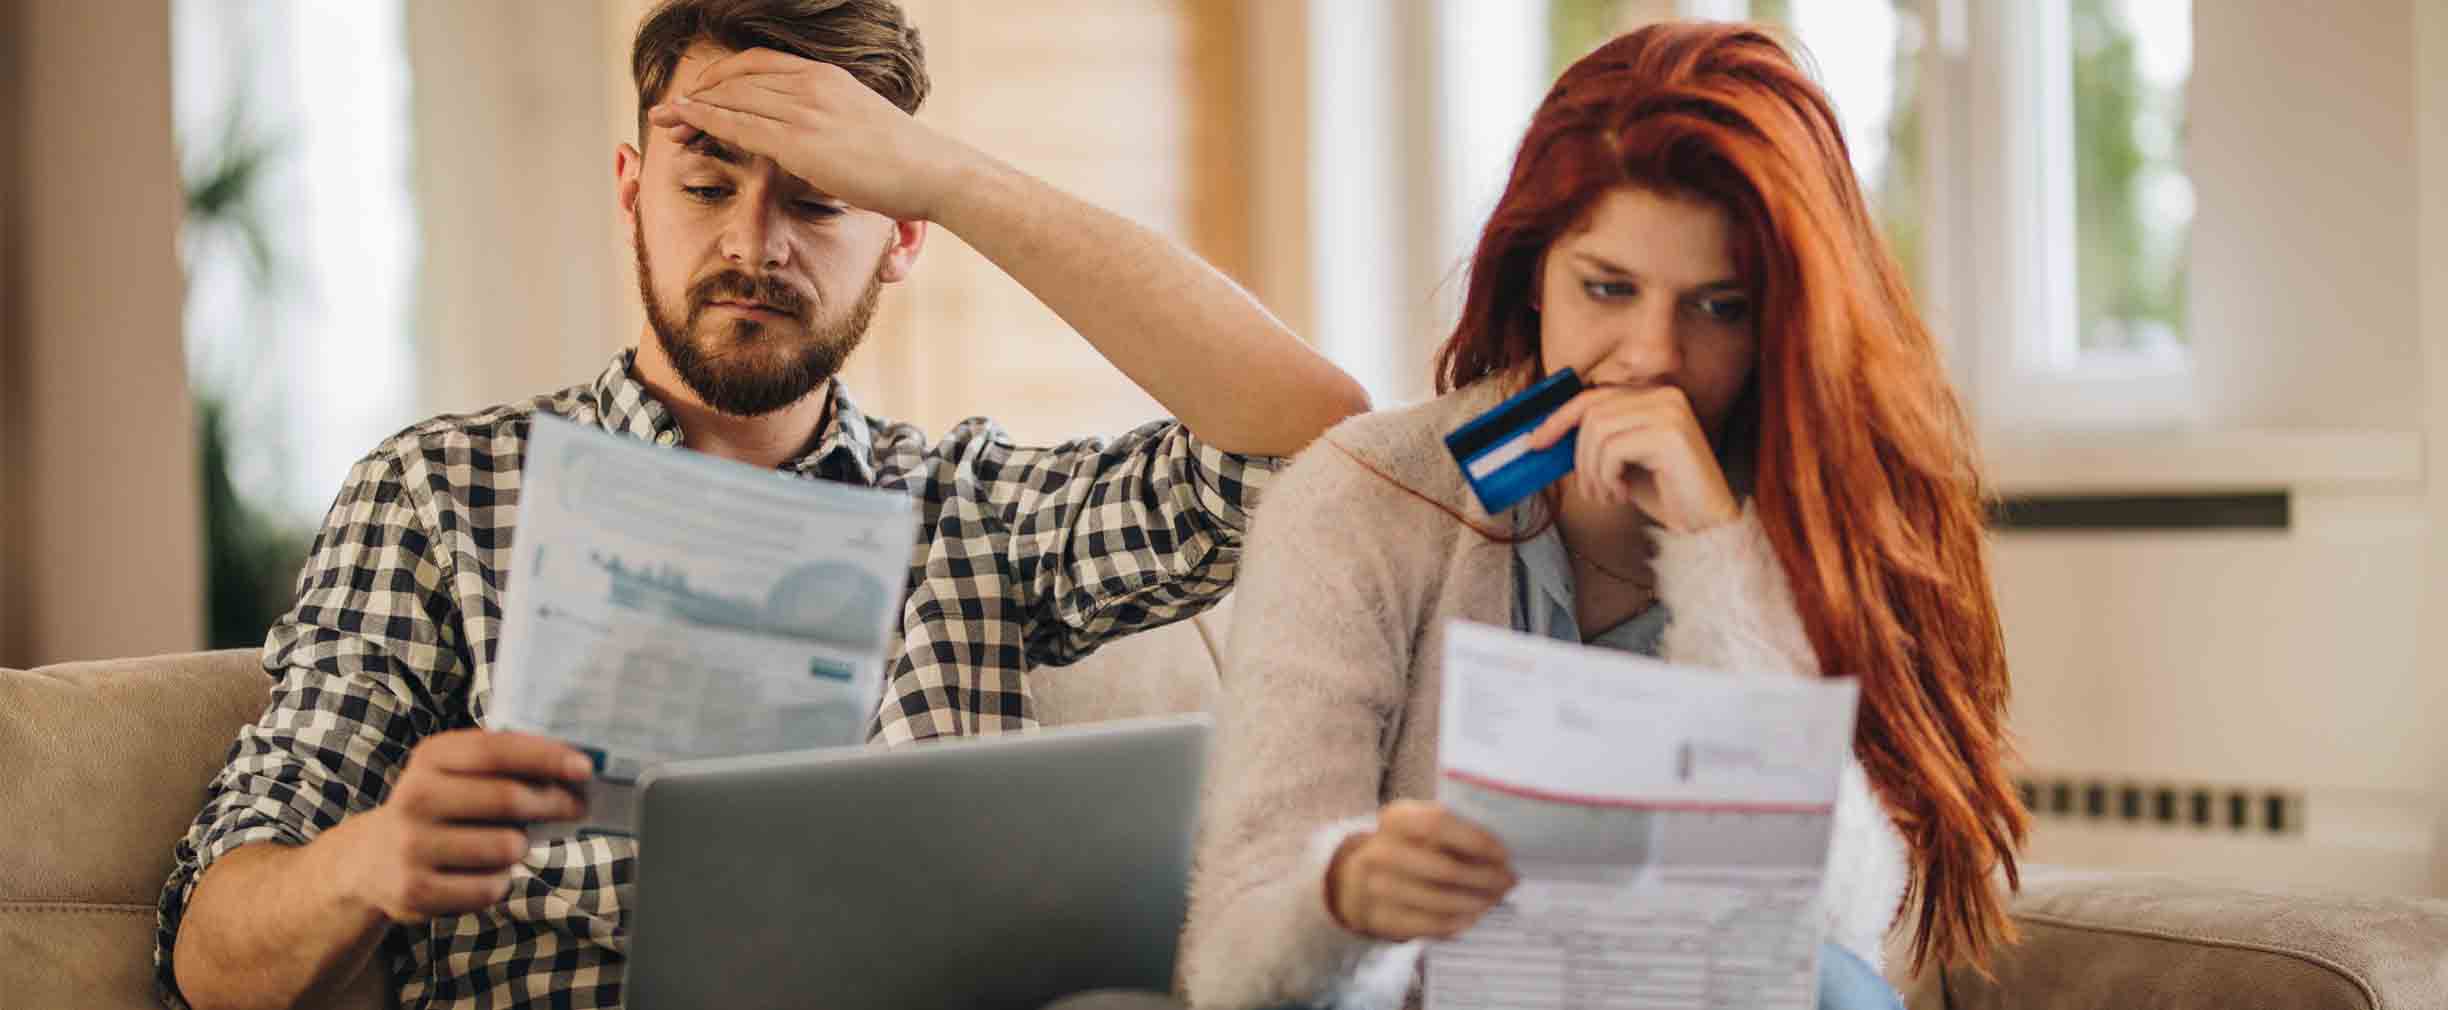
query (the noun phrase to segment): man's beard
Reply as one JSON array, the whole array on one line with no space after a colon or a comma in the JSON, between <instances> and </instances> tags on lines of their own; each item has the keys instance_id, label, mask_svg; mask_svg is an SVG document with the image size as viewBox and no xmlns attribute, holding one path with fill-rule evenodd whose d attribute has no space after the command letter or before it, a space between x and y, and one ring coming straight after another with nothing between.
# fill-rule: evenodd
<instances>
[{"instance_id":1,"label":"man's beard","mask_svg":"<svg viewBox=\"0 0 2448 1010\"><path fill-rule=\"evenodd\" d=\"M729 268L694 282L683 296L686 315L676 323L653 293L651 268L640 226L635 237L638 285L650 328L683 383L709 408L739 418L765 415L794 404L836 374L864 336L880 299L882 257L861 295L844 316L819 325L814 315L823 305L772 274L755 276ZM787 334L754 317L722 321L704 318L716 300L748 301L767 306L792 318L804 335L794 348L782 343Z\"/></svg>"}]
</instances>

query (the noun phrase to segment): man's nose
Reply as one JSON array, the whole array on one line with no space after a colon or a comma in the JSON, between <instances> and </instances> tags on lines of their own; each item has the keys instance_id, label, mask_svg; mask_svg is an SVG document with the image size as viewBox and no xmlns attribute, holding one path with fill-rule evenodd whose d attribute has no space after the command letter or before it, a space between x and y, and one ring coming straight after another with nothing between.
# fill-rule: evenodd
<instances>
[{"instance_id":1,"label":"man's nose","mask_svg":"<svg viewBox=\"0 0 2448 1010\"><path fill-rule=\"evenodd\" d=\"M735 266L760 272L777 269L787 264L790 256L788 237L783 224L783 210L777 201L761 197L738 201L726 227L724 242L724 256Z\"/></svg>"}]
</instances>

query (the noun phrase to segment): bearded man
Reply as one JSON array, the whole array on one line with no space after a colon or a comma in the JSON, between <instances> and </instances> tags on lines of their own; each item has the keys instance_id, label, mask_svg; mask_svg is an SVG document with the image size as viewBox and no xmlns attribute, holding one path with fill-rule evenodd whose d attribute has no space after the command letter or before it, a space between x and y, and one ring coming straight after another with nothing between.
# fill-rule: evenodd
<instances>
[{"instance_id":1,"label":"bearded man","mask_svg":"<svg viewBox=\"0 0 2448 1010\"><path fill-rule=\"evenodd\" d=\"M1112 638L1196 614L1231 587L1248 512L1275 462L1367 403L1360 389L1215 270L1139 227L1038 181L912 118L928 88L918 34L890 0L671 0L642 22L633 48L640 138L617 149L618 207L632 233L647 330L592 381L529 400L412 425L354 466L308 556L294 609L269 632L262 663L276 682L271 708L242 733L185 840L161 900L156 974L172 1007L299 1005L378 976L403 1007L619 1006L635 844L599 835L530 847L517 823L578 816L587 760L562 742L486 728L527 434L539 411L622 435L790 473L905 492L918 504L919 531L875 734L890 742L1030 727L1028 670L1075 660ZM1114 437L1025 449L979 418L939 438L865 413L837 378L887 286L909 277L931 228L948 228L1031 291L1175 416Z\"/></svg>"}]
</instances>

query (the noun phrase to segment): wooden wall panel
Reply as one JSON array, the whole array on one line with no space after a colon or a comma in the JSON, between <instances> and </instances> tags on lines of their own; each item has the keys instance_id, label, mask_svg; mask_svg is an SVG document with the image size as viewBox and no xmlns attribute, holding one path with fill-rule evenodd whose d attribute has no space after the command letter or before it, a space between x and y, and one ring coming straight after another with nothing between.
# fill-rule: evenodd
<instances>
[{"instance_id":1,"label":"wooden wall panel","mask_svg":"<svg viewBox=\"0 0 2448 1010\"><path fill-rule=\"evenodd\" d=\"M922 118L1067 191L1116 211L1217 261L1228 273L1247 277L1250 258L1243 133L1238 5L1214 0L1085 0L1073 3L913 0L907 4L926 41L934 90ZM936 231L912 280L887 292L876 328L848 371L848 380L872 410L938 431L970 415L992 415L1025 443L1117 432L1164 413L1046 308L956 237Z\"/></svg>"}]
</instances>

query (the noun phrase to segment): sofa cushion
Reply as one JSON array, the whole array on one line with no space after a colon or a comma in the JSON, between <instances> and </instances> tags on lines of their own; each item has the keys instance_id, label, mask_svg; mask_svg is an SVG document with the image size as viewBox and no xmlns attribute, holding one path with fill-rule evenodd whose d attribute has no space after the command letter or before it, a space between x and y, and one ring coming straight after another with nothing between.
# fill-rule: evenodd
<instances>
[{"instance_id":1,"label":"sofa cushion","mask_svg":"<svg viewBox=\"0 0 2448 1010\"><path fill-rule=\"evenodd\" d=\"M239 728L261 713L271 687L252 650L239 650L0 671L0 798L0 962L0 991L31 1006L158 1007L153 998L152 948L157 894L171 867L173 847L201 805L205 786L223 763Z\"/></svg>"},{"instance_id":2,"label":"sofa cushion","mask_svg":"<svg viewBox=\"0 0 2448 1010\"><path fill-rule=\"evenodd\" d=\"M251 649L126 660L65 664L30 670L0 670L0 769L0 820L11 837L0 848L0 901L153 904L171 866L172 849L202 805L205 786L225 761L239 728L258 716L268 701L271 682Z\"/></svg>"},{"instance_id":3,"label":"sofa cushion","mask_svg":"<svg viewBox=\"0 0 2448 1010\"><path fill-rule=\"evenodd\" d=\"M2148 1007L2164 1010L2282 1008L2289 1010L2363 1010L2448 1006L2448 901L2214 883L2148 874L2059 874L2034 878L2012 906L2024 940L2000 956L1992 979L1960 966L1924 978L1914 987L1908 1004L1916 1010L1957 1010Z\"/></svg>"},{"instance_id":4,"label":"sofa cushion","mask_svg":"<svg viewBox=\"0 0 2448 1010\"><path fill-rule=\"evenodd\" d=\"M262 712L272 686L253 649L55 665L31 670L0 669L0 785L0 1007L74 1007L80 1010L156 1010L153 955L159 892L171 869L173 849L202 805L206 786L223 765L238 731ZM391 1005L389 986L379 973L367 972L320 1007L336 1010L378 1010Z\"/></svg>"},{"instance_id":5,"label":"sofa cushion","mask_svg":"<svg viewBox=\"0 0 2448 1010\"><path fill-rule=\"evenodd\" d=\"M1219 693L1217 651L1229 612L1229 600L1194 618L1132 635L1106 644L1080 661L1066 666L1037 668L1029 672L1029 688L1040 722L1050 726L1189 712L1212 711Z\"/></svg>"}]
</instances>

